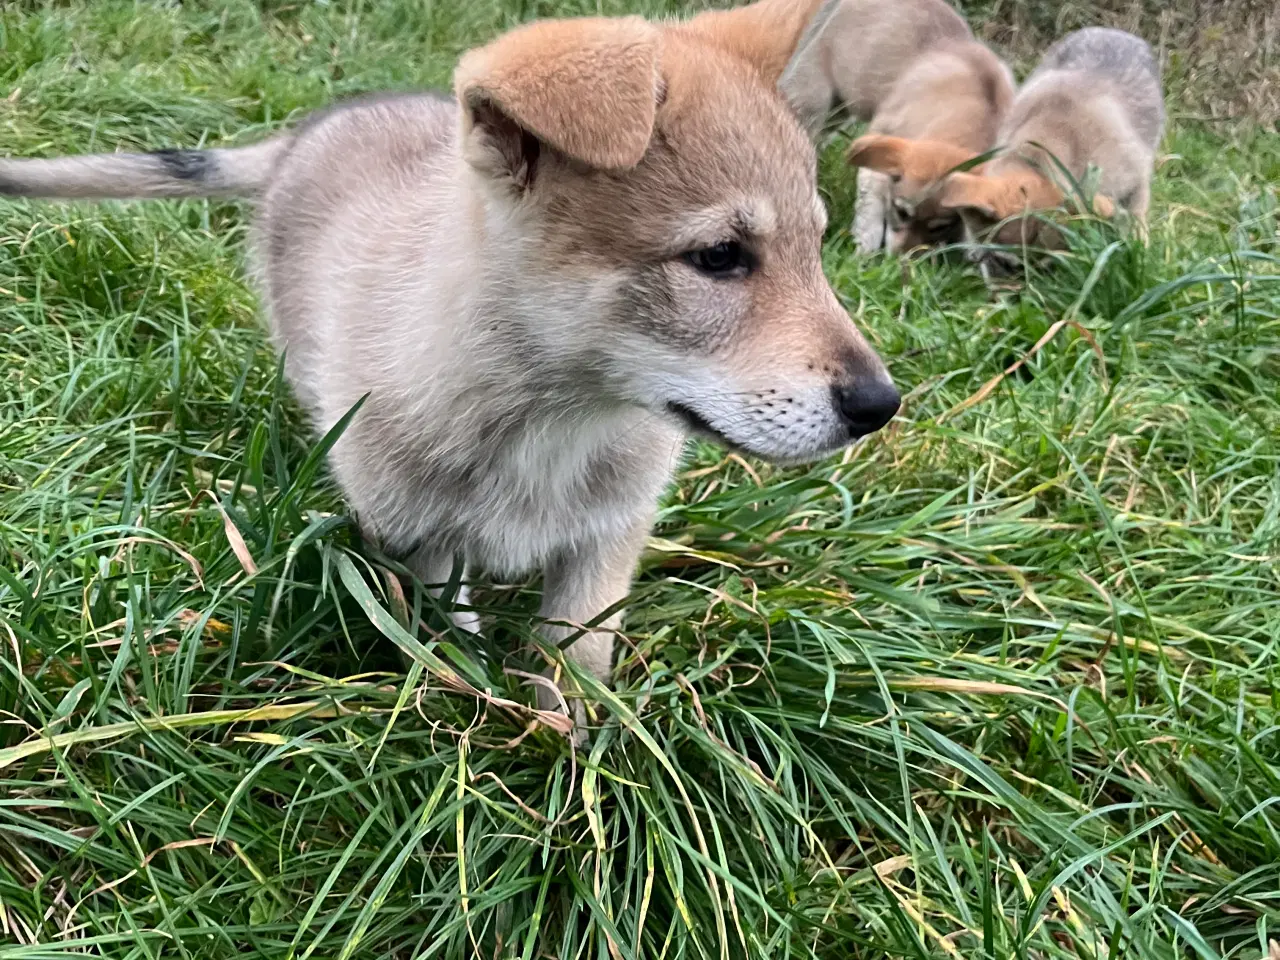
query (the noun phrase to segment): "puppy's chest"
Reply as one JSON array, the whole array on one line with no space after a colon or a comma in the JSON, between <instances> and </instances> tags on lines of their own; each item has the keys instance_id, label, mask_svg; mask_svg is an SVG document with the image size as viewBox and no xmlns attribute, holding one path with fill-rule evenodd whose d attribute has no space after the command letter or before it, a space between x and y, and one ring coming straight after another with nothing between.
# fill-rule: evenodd
<instances>
[{"instance_id":1,"label":"puppy's chest","mask_svg":"<svg viewBox=\"0 0 1280 960\"><path fill-rule=\"evenodd\" d=\"M440 477L421 493L431 506L421 516L433 530L423 531L426 538L466 555L472 563L495 574L518 575L538 567L557 551L590 542L617 538L648 517L672 470L680 444L678 436L661 424L636 424L633 417L609 418L581 423L567 422L523 430L491 449L478 448L472 462L455 478Z\"/></svg>"}]
</instances>

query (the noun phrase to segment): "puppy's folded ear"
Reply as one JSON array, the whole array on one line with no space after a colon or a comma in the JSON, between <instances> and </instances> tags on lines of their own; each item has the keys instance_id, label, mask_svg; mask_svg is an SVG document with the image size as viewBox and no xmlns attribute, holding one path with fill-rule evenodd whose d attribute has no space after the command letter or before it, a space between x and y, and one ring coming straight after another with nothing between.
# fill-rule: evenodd
<instances>
[{"instance_id":1,"label":"puppy's folded ear","mask_svg":"<svg viewBox=\"0 0 1280 960\"><path fill-rule=\"evenodd\" d=\"M531 182L540 144L545 144L579 162L604 170L627 170L640 162L651 140L661 85L658 31L639 17L538 21L516 29L484 47L464 54L455 73L455 90L463 112L464 154L472 165L492 174L510 176L521 188Z\"/></svg>"},{"instance_id":2,"label":"puppy's folded ear","mask_svg":"<svg viewBox=\"0 0 1280 960\"><path fill-rule=\"evenodd\" d=\"M937 193L937 202L942 209L960 212L972 211L993 222L1003 219L1016 211L1005 212L1001 206L1002 192L999 185L993 178L965 172L957 172L946 177Z\"/></svg>"},{"instance_id":3,"label":"puppy's folded ear","mask_svg":"<svg viewBox=\"0 0 1280 960\"><path fill-rule=\"evenodd\" d=\"M911 148L911 141L902 138L878 134L868 134L858 138L852 143L847 154L847 161L851 166L865 168L894 177L901 177L906 165L907 155Z\"/></svg>"},{"instance_id":4,"label":"puppy's folded ear","mask_svg":"<svg viewBox=\"0 0 1280 960\"><path fill-rule=\"evenodd\" d=\"M836 91L825 70L822 42L843 0L757 0L753 3L734 9L707 11L689 20L688 27L711 42L749 62L757 68L768 85L775 85L790 105L803 126L812 131L819 128L833 105Z\"/></svg>"}]
</instances>

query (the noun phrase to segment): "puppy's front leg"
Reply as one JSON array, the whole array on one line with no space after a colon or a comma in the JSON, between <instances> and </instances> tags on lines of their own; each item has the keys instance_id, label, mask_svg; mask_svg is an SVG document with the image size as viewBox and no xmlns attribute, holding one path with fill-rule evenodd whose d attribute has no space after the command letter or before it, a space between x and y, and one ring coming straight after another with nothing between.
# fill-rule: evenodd
<instances>
[{"instance_id":1,"label":"puppy's front leg","mask_svg":"<svg viewBox=\"0 0 1280 960\"><path fill-rule=\"evenodd\" d=\"M586 624L627 595L638 559L650 527L647 517L643 524L638 524L624 536L613 539L593 541L560 551L547 562L544 571L544 592L540 613L547 621L539 631L549 644L557 645L580 631L576 625ZM584 668L602 682L608 684L611 678L615 631L621 623L621 613L615 613L579 637L565 651L567 659ZM540 687L538 692L540 708L550 710L559 709L559 702L551 690ZM585 709L578 699L570 712L579 726L585 721Z\"/></svg>"},{"instance_id":2,"label":"puppy's front leg","mask_svg":"<svg viewBox=\"0 0 1280 960\"><path fill-rule=\"evenodd\" d=\"M852 230L858 252L865 255L873 253L885 247L892 184L888 175L864 167L859 169L856 180L857 192L854 221Z\"/></svg>"},{"instance_id":3,"label":"puppy's front leg","mask_svg":"<svg viewBox=\"0 0 1280 960\"><path fill-rule=\"evenodd\" d=\"M418 549L406 560L406 564L428 588L430 595L436 599L440 598L452 575L455 558L451 553L435 550L426 545ZM455 626L472 633L479 633L479 617L473 610L455 610L450 614ZM463 579L454 598L454 604L470 607L469 589L465 581L467 571L464 570Z\"/></svg>"}]
</instances>

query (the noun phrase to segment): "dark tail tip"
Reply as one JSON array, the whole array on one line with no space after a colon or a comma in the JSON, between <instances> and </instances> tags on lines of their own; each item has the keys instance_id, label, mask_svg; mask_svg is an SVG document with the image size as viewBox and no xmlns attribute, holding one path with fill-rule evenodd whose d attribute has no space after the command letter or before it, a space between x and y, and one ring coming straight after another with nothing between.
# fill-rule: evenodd
<instances>
[{"instance_id":1,"label":"dark tail tip","mask_svg":"<svg viewBox=\"0 0 1280 960\"><path fill-rule=\"evenodd\" d=\"M22 198L30 195L28 189L20 180L11 178L0 172L0 197ZM4 166L4 161L0 161L0 166Z\"/></svg>"},{"instance_id":2,"label":"dark tail tip","mask_svg":"<svg viewBox=\"0 0 1280 960\"><path fill-rule=\"evenodd\" d=\"M165 149L153 151L150 155L158 159L164 167L167 174L176 180L191 181L204 181L209 177L213 164L212 159L208 152L196 150Z\"/></svg>"}]
</instances>

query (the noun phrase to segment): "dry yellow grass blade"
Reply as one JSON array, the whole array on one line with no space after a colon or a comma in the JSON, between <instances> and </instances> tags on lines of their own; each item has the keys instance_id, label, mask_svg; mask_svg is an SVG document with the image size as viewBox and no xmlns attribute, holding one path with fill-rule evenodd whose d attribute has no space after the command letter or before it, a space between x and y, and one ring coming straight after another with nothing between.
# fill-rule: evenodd
<instances>
[{"instance_id":1,"label":"dry yellow grass blade","mask_svg":"<svg viewBox=\"0 0 1280 960\"><path fill-rule=\"evenodd\" d=\"M32 739L0 751L0 770L26 758L85 744L120 739L136 733L206 726L219 726L233 723L287 720L305 714L317 717L333 717L339 715L338 707L317 700L293 704L277 704L247 709L200 712L138 719L133 721L116 723Z\"/></svg>"},{"instance_id":2,"label":"dry yellow grass blade","mask_svg":"<svg viewBox=\"0 0 1280 960\"><path fill-rule=\"evenodd\" d=\"M210 492L210 496L223 518L225 533L230 546L242 568L247 575L252 576L257 573L257 566L240 531L219 500Z\"/></svg>"}]
</instances>

